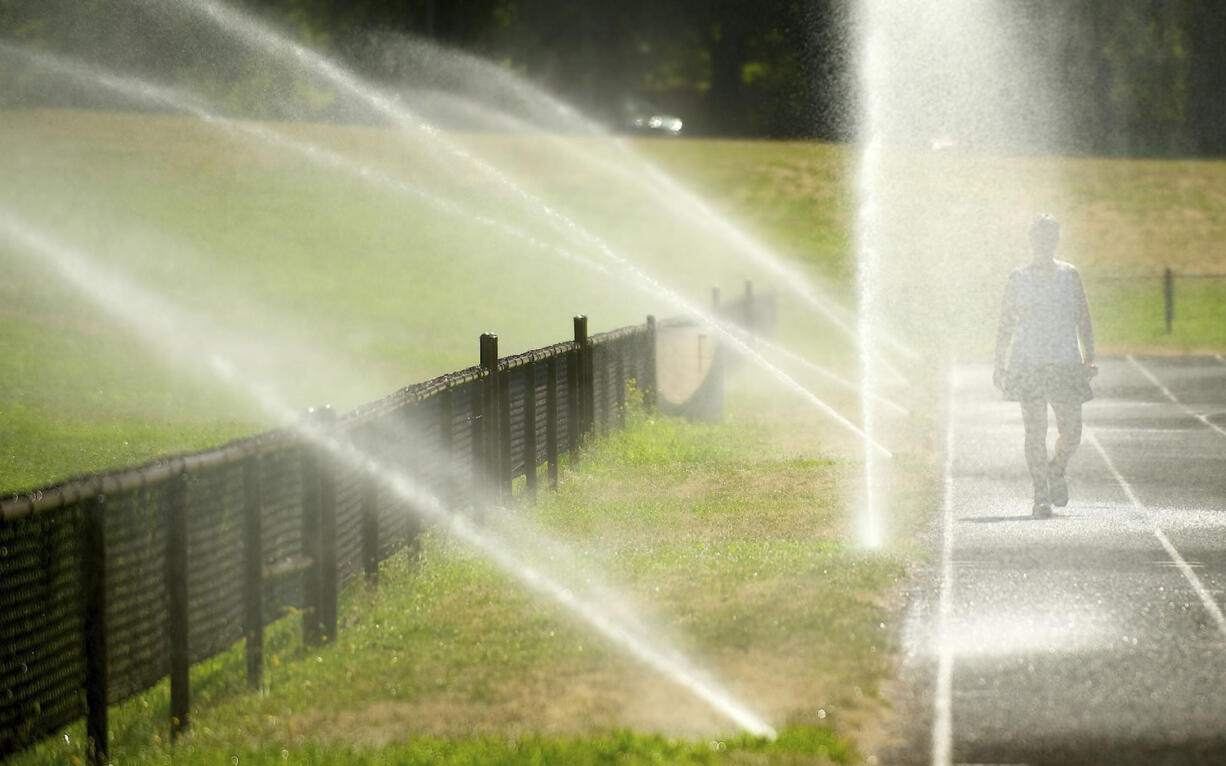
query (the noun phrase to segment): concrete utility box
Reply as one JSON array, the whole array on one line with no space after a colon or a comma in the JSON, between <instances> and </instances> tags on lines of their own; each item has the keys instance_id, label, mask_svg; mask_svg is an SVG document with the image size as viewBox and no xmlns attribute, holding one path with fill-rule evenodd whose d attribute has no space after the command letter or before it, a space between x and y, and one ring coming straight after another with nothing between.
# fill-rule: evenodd
<instances>
[{"instance_id":1,"label":"concrete utility box","mask_svg":"<svg viewBox=\"0 0 1226 766\"><path fill-rule=\"evenodd\" d=\"M656 347L658 408L662 414L683 416L692 420L706 421L721 420L723 414L725 353L710 330L695 320L675 319L659 323L657 330Z\"/></svg>"}]
</instances>

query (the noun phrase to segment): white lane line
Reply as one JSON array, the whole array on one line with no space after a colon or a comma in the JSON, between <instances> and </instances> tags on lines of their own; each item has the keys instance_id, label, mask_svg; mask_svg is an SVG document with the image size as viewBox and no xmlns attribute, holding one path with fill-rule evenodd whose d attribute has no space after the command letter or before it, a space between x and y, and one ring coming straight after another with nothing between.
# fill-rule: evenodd
<instances>
[{"instance_id":1,"label":"white lane line","mask_svg":"<svg viewBox=\"0 0 1226 766\"><path fill-rule=\"evenodd\" d=\"M934 693L934 709L932 739L932 766L950 766L952 762L952 695L953 651L949 633L949 625L952 612L952 593L954 576L953 557L953 487L954 435L954 372L952 368L947 373L948 384L946 438L946 458L944 470L944 490L942 514L943 530L937 635L938 660Z\"/></svg>"},{"instance_id":2,"label":"white lane line","mask_svg":"<svg viewBox=\"0 0 1226 766\"><path fill-rule=\"evenodd\" d=\"M1214 357L1216 360L1223 364L1226 364L1226 358L1221 354L1215 354Z\"/></svg>"},{"instance_id":3,"label":"white lane line","mask_svg":"<svg viewBox=\"0 0 1226 766\"><path fill-rule=\"evenodd\" d=\"M1126 359L1152 383L1159 388L1168 399L1188 414L1196 418L1222 436L1226 436L1226 430L1210 421L1203 415L1196 412L1182 402L1143 365L1131 355L1127 355Z\"/></svg>"},{"instance_id":4,"label":"white lane line","mask_svg":"<svg viewBox=\"0 0 1226 766\"><path fill-rule=\"evenodd\" d=\"M1151 428L1119 426L1101 424L1095 427L1101 431L1110 431L1116 433L1133 433L1156 434L1174 434L1185 435L1190 431L1186 428ZM1188 457L1185 452L1184 457Z\"/></svg>"},{"instance_id":5,"label":"white lane line","mask_svg":"<svg viewBox=\"0 0 1226 766\"><path fill-rule=\"evenodd\" d=\"M1182 556L1154 520L1150 511L1140 502L1132 488L1116 467L1094 433L1087 429L1088 440L1098 451L1111 473L1134 507L1145 519L1151 530L1175 565L1189 583L1216 624L1220 632L1226 637L1226 617L1223 613L1191 566Z\"/></svg>"}]
</instances>

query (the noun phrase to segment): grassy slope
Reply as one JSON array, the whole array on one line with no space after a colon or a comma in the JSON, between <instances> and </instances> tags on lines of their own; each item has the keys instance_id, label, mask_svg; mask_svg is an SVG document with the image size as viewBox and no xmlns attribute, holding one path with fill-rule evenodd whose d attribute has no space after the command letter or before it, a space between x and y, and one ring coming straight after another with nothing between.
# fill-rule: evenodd
<instances>
[{"instance_id":1,"label":"grassy slope","mask_svg":"<svg viewBox=\"0 0 1226 766\"><path fill-rule=\"evenodd\" d=\"M586 312L600 330L640 320L645 313L672 314L675 307L610 285L609 277L521 243L468 217L443 214L412 196L365 187L351 176L321 170L293 153L175 117L74 112L9 112L0 116L0 172L7 180L0 204L236 337L257 326L267 349L261 354L290 406L353 406L401 385L473 363L476 335L495 328L507 353L565 338L569 315ZM1225 163L983 158L936 155L898 157L891 169L891 189L908 202L900 219L906 261L888 272L906 277L886 295L909 313L889 318L923 344L928 322L922 297L930 279L968 317L961 352L985 351L1004 273L1026 257L1018 235L1032 209L1053 209L1065 222L1065 253L1087 276L1104 352L1218 350L1226 346L1226 280L1180 281L1175 334L1164 335L1158 281L1100 282L1104 276L1226 271L1216 247L1226 234ZM11 491L184 448L198 448L266 426L269 419L198 371L171 367L133 341L131 331L98 310L45 269L0 246L0 372L0 487ZM712 283L734 292L742 278L772 285L770 272L733 254L724 233L684 206L675 208L644 191L636 161L591 141L481 135L461 138L468 147L510 169L530 192L575 216L591 231L693 300L703 302ZM856 157L845 147L807 143L646 140L636 147L786 259L827 282L834 293L851 303L854 260L848 258ZM385 172L599 262L600 258L549 229L540 215L452 161L437 163L375 128L281 125L272 127L292 137L346 152ZM783 305L783 339L816 352L814 320L793 303ZM852 359L849 345L831 337L830 359Z\"/></svg>"},{"instance_id":2,"label":"grassy slope","mask_svg":"<svg viewBox=\"0 0 1226 766\"><path fill-rule=\"evenodd\" d=\"M353 127L272 125L291 138L343 151L380 173L464 206L463 216L441 212L413 194L368 187L350 175L320 169L299 155L176 117L78 112L11 112L0 115L0 174L11 181L0 192L0 207L81 252L106 269L164 297L218 332L265 342L258 367L267 367L290 407L302 408L327 402L344 409L411 382L472 364L478 334L496 329L506 354L566 338L570 315L588 314L596 332L678 310L658 297L644 297L579 260L607 269L610 260L550 227L547 217L454 162L437 163L383 131ZM0 247L0 341L5 375L0 375L0 443L16 446L42 434L30 448L0 451L0 488L14 490L187 447L200 447L267 425L269 419L231 392L210 382L208 369L175 368L133 340L133 331L98 308L39 260L31 260L17 247ZM463 139L477 152L507 165L528 191L578 217L585 227L692 301L706 302L710 284L738 285L741 278L762 278L759 268L747 269L689 209L678 212L649 194L621 166L634 163L605 144L562 145L545 139L476 136ZM499 228L503 222L547 245L542 251ZM839 157L838 147L818 147L819 156ZM183 339L185 347L207 346L207 340ZM168 324L152 315L146 323L154 328Z\"/></svg>"}]
</instances>

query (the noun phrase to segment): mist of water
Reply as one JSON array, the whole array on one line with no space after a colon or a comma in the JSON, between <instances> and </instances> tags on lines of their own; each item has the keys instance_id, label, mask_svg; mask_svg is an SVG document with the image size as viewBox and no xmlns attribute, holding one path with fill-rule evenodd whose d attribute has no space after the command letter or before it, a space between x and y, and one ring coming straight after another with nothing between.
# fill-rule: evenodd
<instances>
[{"instance_id":1,"label":"mist of water","mask_svg":"<svg viewBox=\"0 0 1226 766\"><path fill-rule=\"evenodd\" d=\"M612 271L630 285L680 311L699 316L734 349L756 363L775 380L865 440L869 454L890 454L866 432L753 350L736 331L669 288L603 240L522 187L501 170L450 139L385 92L344 71L326 59L221 6L211 3L189 4L254 45L290 59L353 96L401 130L412 151L422 151L418 138L441 151L425 150L426 157L444 157L478 171L516 201L521 214L542 217L559 233L602 258L598 262L569 248L553 245L504 221L484 215L433 190L314 143L297 140L261 124L222 119L196 99L138 78L108 75L95 65L66 68L73 76L124 91L137 100L161 102L236 134L251 136L303 155L324 167L356 175L380 187L408 194L435 208L602 272ZM256 343L236 354L242 344L221 338L195 320L184 319L171 303L95 269L85 257L35 231L14 214L0 214L0 228L19 249L46 259L72 284L127 323L150 345L179 364L198 371L203 361L207 372L252 398L277 422L296 422L295 411L286 406L273 377L263 378L255 372L266 349ZM377 474L392 491L537 592L558 603L638 659L696 695L739 726L758 735L773 735L767 724L698 671L676 651L658 649L658 642L633 623L595 606L600 599L582 597L583 589L564 586L565 578L524 557L536 533L515 544L463 523L407 476L391 474L351 447L304 427L304 435L318 442L336 456ZM698 222L713 225L780 273L779 260L649 166L645 166L653 189L662 189ZM807 287L810 304L828 305ZM788 286L803 282L788 278Z\"/></svg>"},{"instance_id":2,"label":"mist of water","mask_svg":"<svg viewBox=\"0 0 1226 766\"><path fill-rule=\"evenodd\" d=\"M689 301L626 258L614 253L607 244L600 241L598 251L610 262L607 266L564 247L549 245L511 223L471 212L461 204L381 170L316 144L300 141L258 123L236 122L213 113L196 98L177 90L159 86L137 78L109 73L96 66L88 66L45 54L16 48L0 43L0 54L22 57L77 80L96 83L131 98L184 111L221 128L253 137L284 149L294 151L323 166L356 175L382 189L407 194L445 213L464 219L465 223L482 225L495 229L500 235L514 238L534 248L566 259L601 273L609 273L609 265L623 283L656 300L663 300L671 310L697 317L734 352L748 359L782 385L859 437L867 438L864 430L752 348L737 328L721 320L705 309ZM827 379L846 386L846 381L825 368L809 363ZM870 452L890 457L889 449L874 441L868 445ZM770 348L795 359L799 356L770 343ZM507 183L513 183L506 176L491 168ZM882 399L874 390L868 395ZM893 408L902 409L891 402Z\"/></svg>"},{"instance_id":3,"label":"mist of water","mask_svg":"<svg viewBox=\"0 0 1226 766\"><path fill-rule=\"evenodd\" d=\"M430 121L450 120L462 128L473 124L534 133L553 153L593 167L616 178L616 183L640 190L666 210L677 224L687 226L698 235L718 242L743 260L779 280L785 293L800 299L801 305L855 342L857 336L852 313L827 291L818 287L812 279L713 207L678 179L667 174L620 137L610 134L608 129L511 72L488 61L416 39L391 37L380 40L376 48L392 51L379 59L400 62L402 68L420 76L439 75L449 89L443 115L432 109ZM879 329L882 345L912 361L919 357L906 343ZM525 115L521 117L489 105L507 101L507 93ZM896 381L906 383L905 376L883 355L878 361ZM599 138L598 147L592 147L591 137ZM420 97L413 98L415 108L422 103ZM611 155L598 149L612 149ZM589 140L576 140L576 135Z\"/></svg>"},{"instance_id":4,"label":"mist of water","mask_svg":"<svg viewBox=\"0 0 1226 766\"><path fill-rule=\"evenodd\" d=\"M61 278L111 316L123 322L141 341L169 360L198 374L207 370L225 385L248 397L279 422L292 426L305 438L326 450L337 461L366 473L413 509L425 522L438 525L537 594L548 598L612 643L696 697L742 729L758 736L774 738L775 730L678 651L667 647L646 631L642 620L624 618L612 604L626 604L606 588L585 585L593 579L585 572L576 570L572 559L566 573L555 571L532 552L559 549L542 530L474 525L448 509L415 478L368 455L351 443L302 419L280 399L275 382L260 380L251 374L247 355L234 356L234 350L250 345L218 333L204 318L188 315L160 297L93 264L87 256L33 228L0 207L0 235L44 268L53 268Z\"/></svg>"},{"instance_id":5,"label":"mist of water","mask_svg":"<svg viewBox=\"0 0 1226 766\"><path fill-rule=\"evenodd\" d=\"M519 200L529 213L541 215L583 244L588 246L629 274L634 281L644 285L688 314L698 317L738 354L748 359L785 387L864 440L868 452L889 458L892 453L860 427L753 350L723 323L702 308L681 298L680 294L664 285L613 249L608 243L573 219L519 185L510 176L449 138L400 102L319 54L280 35L274 30L241 13L214 0L191 0L187 6L206 15L226 31L275 54L289 56L336 86L359 97L398 128L416 132L434 142L450 157L474 166ZM765 258L765 250L756 247L750 249L762 259L774 263L779 259ZM865 353L879 353L874 346Z\"/></svg>"},{"instance_id":6,"label":"mist of water","mask_svg":"<svg viewBox=\"0 0 1226 766\"><path fill-rule=\"evenodd\" d=\"M861 421L870 438L883 438L876 395L885 371L881 365L882 327L907 327L929 363L919 366L928 379L940 377L944 357L989 353L1005 274L1026 257L1025 228L1034 213L1055 209L1041 165L1018 172L1017 156L1047 147L1065 126L1051 107L1050 90L1059 62L1043 60L1032 41L1047 19L1028 5L972 0L860 0L856 22L860 100L856 235L859 305L858 331L864 388ZM865 490L860 537L870 547L885 539L888 520L888 470L868 453L865 460Z\"/></svg>"}]
</instances>

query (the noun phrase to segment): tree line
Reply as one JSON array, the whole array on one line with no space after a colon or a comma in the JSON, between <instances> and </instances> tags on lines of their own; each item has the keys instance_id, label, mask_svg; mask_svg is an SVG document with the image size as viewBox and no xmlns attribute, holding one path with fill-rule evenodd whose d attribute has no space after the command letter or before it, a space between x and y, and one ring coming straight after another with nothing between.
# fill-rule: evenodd
<instances>
[{"instance_id":1,"label":"tree line","mask_svg":"<svg viewBox=\"0 0 1226 766\"><path fill-rule=\"evenodd\" d=\"M248 0L253 4L278 8L311 25L344 34L347 29L379 27L421 35L502 61L589 111L603 113L624 94L637 94L685 117L691 132L732 136L848 138L855 125L855 77L850 30L855 21L854 0L619 0L615 2L577 2L573 0ZM1226 6L1218 0L1010 0L1012 11L1042 22L1043 35L1034 41L1035 55L1045 57L1058 76L1051 98L1071 120L1058 151L1115 155L1226 155Z\"/></svg>"},{"instance_id":2,"label":"tree line","mask_svg":"<svg viewBox=\"0 0 1226 766\"><path fill-rule=\"evenodd\" d=\"M1111 155L1184 155L1221 156L1226 153L1226 102L1223 98L1223 86L1226 82L1226 5L1210 0L1078 0L1072 3L1032 2L1038 12L1052 13L1060 31L1047 41L1042 53L1052 59L1063 73L1062 108L1077 124L1066 150Z\"/></svg>"},{"instance_id":3,"label":"tree line","mask_svg":"<svg viewBox=\"0 0 1226 766\"><path fill-rule=\"evenodd\" d=\"M856 81L851 30L855 20L855 0L433 0L237 0L255 12L273 17L317 46L343 54L347 42L372 31L420 36L490 59L541 84L595 117L616 123L625 100L632 96L684 117L688 133L744 137L848 139L854 130ZM1226 7L1217 0L1008 0L1010 11L1035 21L1034 51L1055 74L1050 101L1072 119L1055 151L1116 155L1226 155ZM90 23L79 23L67 33L54 23L39 23L49 0L0 0L0 35L24 42L74 34L90 39ZM71 15L106 14L119 0L76 0Z\"/></svg>"}]
</instances>

